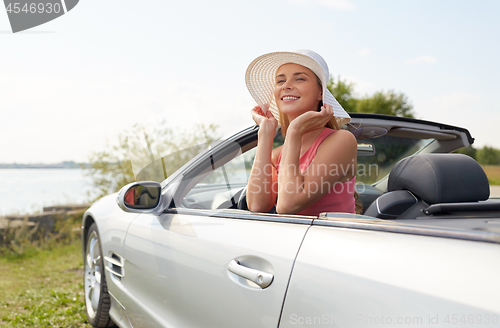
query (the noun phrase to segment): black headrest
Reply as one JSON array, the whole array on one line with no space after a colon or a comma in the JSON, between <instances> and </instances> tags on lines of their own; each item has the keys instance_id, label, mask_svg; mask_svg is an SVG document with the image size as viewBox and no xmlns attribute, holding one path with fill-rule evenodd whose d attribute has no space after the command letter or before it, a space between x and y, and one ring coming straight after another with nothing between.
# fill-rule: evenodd
<instances>
[{"instance_id":1,"label":"black headrest","mask_svg":"<svg viewBox=\"0 0 500 328\"><path fill-rule=\"evenodd\" d=\"M401 190L408 190L418 197L431 204L442 203L467 202L483 200L488 200L490 191L489 185L486 175L481 167L475 160L468 156L461 154L420 154L401 159L393 168L389 176L388 185L388 191Z\"/></svg>"}]
</instances>

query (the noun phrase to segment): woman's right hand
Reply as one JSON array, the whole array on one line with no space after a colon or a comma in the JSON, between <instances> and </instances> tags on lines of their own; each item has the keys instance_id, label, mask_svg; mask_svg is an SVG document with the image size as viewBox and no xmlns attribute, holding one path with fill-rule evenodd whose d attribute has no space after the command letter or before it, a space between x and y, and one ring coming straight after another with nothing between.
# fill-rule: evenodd
<instances>
[{"instance_id":1,"label":"woman's right hand","mask_svg":"<svg viewBox=\"0 0 500 328\"><path fill-rule=\"evenodd\" d=\"M278 122L269 110L269 106L270 105L266 104L262 106L262 107L257 105L251 110L251 114L253 119L257 125L259 125L260 129L263 130L261 129L269 130L275 132L276 128L277 128Z\"/></svg>"},{"instance_id":2,"label":"woman's right hand","mask_svg":"<svg viewBox=\"0 0 500 328\"><path fill-rule=\"evenodd\" d=\"M276 189L277 179L275 165L273 162L273 141L278 123L272 114L268 109L268 104L261 106L255 106L251 111L252 118L259 127L257 148L248 181L247 188L247 203L249 210L256 212L268 212L276 203L277 187Z\"/></svg>"}]
</instances>

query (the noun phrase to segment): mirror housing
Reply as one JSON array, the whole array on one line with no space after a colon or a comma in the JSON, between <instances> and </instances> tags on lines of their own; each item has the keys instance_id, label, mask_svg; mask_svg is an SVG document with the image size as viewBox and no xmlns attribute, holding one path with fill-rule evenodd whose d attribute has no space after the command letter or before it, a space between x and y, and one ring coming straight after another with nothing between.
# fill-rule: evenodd
<instances>
[{"instance_id":1,"label":"mirror housing","mask_svg":"<svg viewBox=\"0 0 500 328\"><path fill-rule=\"evenodd\" d=\"M117 201L119 207L126 212L135 213L150 213L158 215L166 208L165 204L166 197L162 195L162 188L160 183L152 181L140 181L131 183L125 186L119 191Z\"/></svg>"}]
</instances>

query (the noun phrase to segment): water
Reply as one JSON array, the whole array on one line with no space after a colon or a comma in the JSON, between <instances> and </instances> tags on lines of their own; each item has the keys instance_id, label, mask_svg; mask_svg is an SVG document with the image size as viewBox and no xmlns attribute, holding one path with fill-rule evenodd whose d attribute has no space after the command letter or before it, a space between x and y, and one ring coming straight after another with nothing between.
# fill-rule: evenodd
<instances>
[{"instance_id":1,"label":"water","mask_svg":"<svg viewBox=\"0 0 500 328\"><path fill-rule=\"evenodd\" d=\"M44 206L60 205L67 204L83 204L88 202L91 198L88 193L93 191L90 178L86 177L83 169L0 169L0 216L11 214L27 214L42 211Z\"/></svg>"}]
</instances>

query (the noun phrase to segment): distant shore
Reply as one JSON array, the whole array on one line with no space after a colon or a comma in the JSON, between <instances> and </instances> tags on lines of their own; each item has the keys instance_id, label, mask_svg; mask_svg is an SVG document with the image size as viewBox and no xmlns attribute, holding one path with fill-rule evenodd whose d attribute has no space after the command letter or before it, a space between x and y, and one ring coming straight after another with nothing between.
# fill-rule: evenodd
<instances>
[{"instance_id":1,"label":"distant shore","mask_svg":"<svg viewBox=\"0 0 500 328\"><path fill-rule=\"evenodd\" d=\"M86 168L91 165L88 163L79 163L72 161L64 161L64 162L48 164L42 163L23 164L21 163L0 163L0 169L52 169L50 168L59 169L65 169Z\"/></svg>"}]
</instances>

